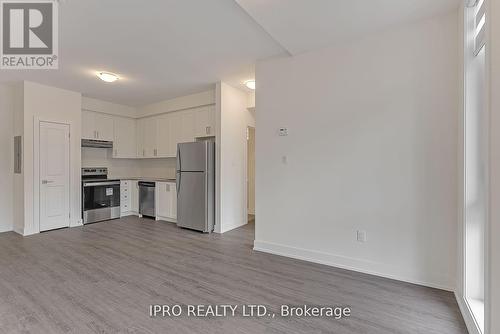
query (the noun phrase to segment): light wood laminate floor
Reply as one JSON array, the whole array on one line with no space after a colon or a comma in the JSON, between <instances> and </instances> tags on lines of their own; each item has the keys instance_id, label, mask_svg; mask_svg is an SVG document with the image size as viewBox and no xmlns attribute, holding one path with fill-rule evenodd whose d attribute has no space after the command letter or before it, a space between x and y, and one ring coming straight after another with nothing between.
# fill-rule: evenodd
<instances>
[{"instance_id":1,"label":"light wood laminate floor","mask_svg":"<svg viewBox=\"0 0 500 334\"><path fill-rule=\"evenodd\" d=\"M452 293L372 276L253 251L253 223L222 235L208 235L178 228L173 224L129 217L123 219L75 228L48 232L24 238L12 232L0 234L0 333L288 333L386 334L391 333L467 333ZM336 305L349 305L353 313L350 318L339 320L327 318L186 318L149 318L149 304L267 304L274 311L278 311L281 304Z\"/></svg>"}]
</instances>

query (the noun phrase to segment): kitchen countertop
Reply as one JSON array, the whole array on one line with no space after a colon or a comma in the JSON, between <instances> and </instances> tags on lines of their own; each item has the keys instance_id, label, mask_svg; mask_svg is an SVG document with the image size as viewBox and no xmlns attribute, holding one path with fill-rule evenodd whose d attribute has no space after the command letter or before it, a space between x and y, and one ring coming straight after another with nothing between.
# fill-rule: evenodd
<instances>
[{"instance_id":1,"label":"kitchen countertop","mask_svg":"<svg viewBox=\"0 0 500 334\"><path fill-rule=\"evenodd\" d=\"M171 182L175 183L177 179L173 178L165 178L145 177L108 177L109 179L124 180L133 180L151 182Z\"/></svg>"}]
</instances>

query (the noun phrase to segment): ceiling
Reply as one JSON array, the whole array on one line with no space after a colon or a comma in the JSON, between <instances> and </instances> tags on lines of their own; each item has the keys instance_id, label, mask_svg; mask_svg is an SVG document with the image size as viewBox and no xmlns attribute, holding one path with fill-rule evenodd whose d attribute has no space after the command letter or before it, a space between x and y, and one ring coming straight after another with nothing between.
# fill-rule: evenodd
<instances>
[{"instance_id":1,"label":"ceiling","mask_svg":"<svg viewBox=\"0 0 500 334\"><path fill-rule=\"evenodd\" d=\"M0 70L0 81L29 80L53 86L81 92L86 96L132 106L138 106L209 89L219 80L239 78L243 81L254 77L254 65L257 59L283 54L285 51L232 0L61 0L59 8L59 70ZM112 84L101 82L95 74L99 69L117 73L122 79Z\"/></svg>"},{"instance_id":2,"label":"ceiling","mask_svg":"<svg viewBox=\"0 0 500 334\"><path fill-rule=\"evenodd\" d=\"M237 86L247 79L253 78L255 62L260 59L284 55L296 54L342 42L370 32L400 23L424 18L456 8L459 0L219 0L60 0L59 19L59 70L0 70L0 81L27 80L80 92L85 96L132 106L139 106L208 89L216 82L222 80ZM119 74L121 80L111 84L100 81L95 75L99 69Z\"/></svg>"},{"instance_id":3,"label":"ceiling","mask_svg":"<svg viewBox=\"0 0 500 334\"><path fill-rule=\"evenodd\" d=\"M343 43L368 33L382 30L402 23L416 21L449 11L457 8L461 0L325 0L234 0L250 15L277 41L292 55L332 45Z\"/></svg>"}]
</instances>

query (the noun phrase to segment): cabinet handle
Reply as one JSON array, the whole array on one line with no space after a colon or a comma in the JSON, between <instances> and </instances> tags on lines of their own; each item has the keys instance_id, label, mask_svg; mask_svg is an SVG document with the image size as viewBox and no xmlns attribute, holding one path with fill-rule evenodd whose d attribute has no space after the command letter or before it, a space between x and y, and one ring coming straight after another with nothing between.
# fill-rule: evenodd
<instances>
[{"instance_id":1,"label":"cabinet handle","mask_svg":"<svg viewBox=\"0 0 500 334\"><path fill-rule=\"evenodd\" d=\"M115 158L117 155L117 149L115 149L114 152Z\"/></svg>"},{"instance_id":2,"label":"cabinet handle","mask_svg":"<svg viewBox=\"0 0 500 334\"><path fill-rule=\"evenodd\" d=\"M143 149L143 156L145 156L145 149Z\"/></svg>"},{"instance_id":3,"label":"cabinet handle","mask_svg":"<svg viewBox=\"0 0 500 334\"><path fill-rule=\"evenodd\" d=\"M207 126L206 129L206 134L210 134L211 127L209 126Z\"/></svg>"},{"instance_id":4,"label":"cabinet handle","mask_svg":"<svg viewBox=\"0 0 500 334\"><path fill-rule=\"evenodd\" d=\"M154 155L157 156L157 149L154 149Z\"/></svg>"}]
</instances>

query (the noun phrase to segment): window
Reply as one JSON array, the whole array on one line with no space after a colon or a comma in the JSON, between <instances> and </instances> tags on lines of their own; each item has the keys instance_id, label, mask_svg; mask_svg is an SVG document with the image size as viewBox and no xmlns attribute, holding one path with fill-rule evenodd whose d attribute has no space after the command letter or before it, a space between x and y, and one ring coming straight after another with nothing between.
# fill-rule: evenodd
<instances>
[{"instance_id":1,"label":"window","mask_svg":"<svg viewBox=\"0 0 500 334\"><path fill-rule=\"evenodd\" d=\"M464 271L465 298L478 328L483 333L484 324L485 270L485 232L488 216L488 113L486 101L487 82L486 71L486 31L487 17L485 0L473 1L466 10L466 21L465 70L466 76L464 129L465 167L465 192L465 219L464 242L465 256Z\"/></svg>"}]
</instances>

